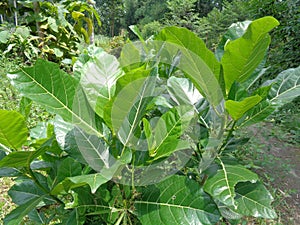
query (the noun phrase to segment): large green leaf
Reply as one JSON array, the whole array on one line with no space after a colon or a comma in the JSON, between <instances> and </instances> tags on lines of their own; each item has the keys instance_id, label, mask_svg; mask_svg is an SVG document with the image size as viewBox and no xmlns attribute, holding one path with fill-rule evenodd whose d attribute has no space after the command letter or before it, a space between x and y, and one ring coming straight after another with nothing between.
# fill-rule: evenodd
<instances>
[{"instance_id":1,"label":"large green leaf","mask_svg":"<svg viewBox=\"0 0 300 225\"><path fill-rule=\"evenodd\" d=\"M273 208L272 210L271 204L273 200L273 198L266 188L265 189L264 185L259 182L255 183L245 182L244 183L240 183L236 185L236 196L235 200L237 205L236 213L237 212L243 215L250 216L267 218L271 219L275 219L277 216L274 210Z\"/></svg>"},{"instance_id":2,"label":"large green leaf","mask_svg":"<svg viewBox=\"0 0 300 225\"><path fill-rule=\"evenodd\" d=\"M204 190L211 195L214 199L219 201L225 205L237 207L235 200L235 185L240 182L244 182L249 181L253 183L258 180L258 176L254 173L242 166L238 165L226 165L221 161L222 168L213 176L208 178L204 186Z\"/></svg>"},{"instance_id":3,"label":"large green leaf","mask_svg":"<svg viewBox=\"0 0 300 225\"><path fill-rule=\"evenodd\" d=\"M65 180L55 186L51 192L51 194L57 195L61 193L66 193L71 189L72 189L83 186L88 185L90 186L92 193L95 193L100 186L108 181L112 178L112 174L110 178L108 174L96 173L94 174L82 175L78 176L65 178Z\"/></svg>"},{"instance_id":4,"label":"large green leaf","mask_svg":"<svg viewBox=\"0 0 300 225\"><path fill-rule=\"evenodd\" d=\"M186 130L189 126L192 119L195 115L194 111L193 106L189 105L182 105L173 108L161 116L158 120L152 132L151 136L148 136L149 132L146 132L146 135L148 143L149 151L149 155L156 158L164 157L169 155L176 150L187 148L190 145L186 142L177 140Z\"/></svg>"},{"instance_id":5,"label":"large green leaf","mask_svg":"<svg viewBox=\"0 0 300 225\"><path fill-rule=\"evenodd\" d=\"M82 174L82 168L80 163L76 161L72 158L69 157L63 160L62 161L57 169L57 175L55 179L56 183L58 183L62 181L67 177L72 177L77 176Z\"/></svg>"},{"instance_id":6,"label":"large green leaf","mask_svg":"<svg viewBox=\"0 0 300 225\"><path fill-rule=\"evenodd\" d=\"M16 167L14 168L23 167L28 167L32 161L45 152L50 148L51 148L52 140L53 139L51 139L46 142L36 151L23 151L13 152L4 157L4 158L0 160L0 168L3 167Z\"/></svg>"},{"instance_id":7,"label":"large green leaf","mask_svg":"<svg viewBox=\"0 0 300 225\"><path fill-rule=\"evenodd\" d=\"M224 48L227 42L230 41L234 40L241 37L246 31L251 21L245 21L243 22L238 22L231 25L226 32L222 37L221 41L219 43L217 48L215 52L216 57L220 62L224 52Z\"/></svg>"},{"instance_id":8,"label":"large green leaf","mask_svg":"<svg viewBox=\"0 0 300 225\"><path fill-rule=\"evenodd\" d=\"M22 147L22 145L26 142L28 134L28 131L24 117L19 113L15 111L0 110L0 143L8 147L16 150Z\"/></svg>"},{"instance_id":9,"label":"large green leaf","mask_svg":"<svg viewBox=\"0 0 300 225\"><path fill-rule=\"evenodd\" d=\"M140 122L142 118L145 114L147 109L147 105L153 97L154 93L154 89L156 82L156 78L152 76L147 77L149 78L144 78L135 80L131 82L121 90L113 103L111 116L113 128L114 128L120 141L123 143L124 147L136 147L135 145L139 139L135 135L138 131Z\"/></svg>"},{"instance_id":10,"label":"large green leaf","mask_svg":"<svg viewBox=\"0 0 300 225\"><path fill-rule=\"evenodd\" d=\"M218 82L220 70L220 65L214 56L213 53L208 50L202 40L198 38L195 34L183 28L170 27L163 29L156 39L164 41L161 45L159 49L163 48L164 50L169 51L172 55L175 50L180 53L180 61L177 67L184 72L187 77L193 82L194 86L198 89L201 94L205 96L210 103L214 106L216 106L221 102L223 98L223 94ZM168 61L164 63L172 64ZM164 62L164 58L160 59Z\"/></svg>"},{"instance_id":11,"label":"large green leaf","mask_svg":"<svg viewBox=\"0 0 300 225\"><path fill-rule=\"evenodd\" d=\"M33 199L38 198L46 194L43 190L42 190L31 180L27 180L21 183L18 183L11 187L11 188L8 193L9 195L12 199L12 201L18 205L26 204L28 202ZM52 198L45 196L46 197L42 200L46 203L55 203L55 202Z\"/></svg>"},{"instance_id":12,"label":"large green leaf","mask_svg":"<svg viewBox=\"0 0 300 225\"><path fill-rule=\"evenodd\" d=\"M246 112L244 116L238 120L237 125L240 126L249 126L253 124L255 124L262 121L266 118L273 113L276 108L267 100L261 102L255 106L247 112Z\"/></svg>"},{"instance_id":13,"label":"large green leaf","mask_svg":"<svg viewBox=\"0 0 300 225\"><path fill-rule=\"evenodd\" d=\"M206 46L203 40L201 39L194 33L185 28L173 27L166 27L168 28L164 28L156 37L156 40L160 40L165 41L179 45L185 48L194 53L200 57L201 57L211 70L216 77L218 77L220 72L220 65L218 61L216 59L214 55Z\"/></svg>"},{"instance_id":14,"label":"large green leaf","mask_svg":"<svg viewBox=\"0 0 300 225\"><path fill-rule=\"evenodd\" d=\"M223 67L225 84L227 93L230 89L234 81L241 82L245 81L253 72L261 62L264 59L266 51L270 43L270 38L268 32L270 31L279 24L277 20L272 17L264 17L254 21L248 26L247 30L243 36L233 41L229 41L224 47L225 51L221 61Z\"/></svg>"},{"instance_id":15,"label":"large green leaf","mask_svg":"<svg viewBox=\"0 0 300 225\"><path fill-rule=\"evenodd\" d=\"M9 213L4 219L4 225L15 225L20 224L25 216L29 213L35 208L37 207L37 206L43 199L46 195L41 196L37 197L36 197L26 202L26 204L23 204L19 206Z\"/></svg>"},{"instance_id":16,"label":"large green leaf","mask_svg":"<svg viewBox=\"0 0 300 225\"><path fill-rule=\"evenodd\" d=\"M83 88L88 100L92 107L99 116L103 117L105 105L111 100L114 95L115 89L116 81L123 73L119 66L119 62L114 56L102 51L89 60L83 67L82 72L81 78L80 82Z\"/></svg>"},{"instance_id":17,"label":"large green leaf","mask_svg":"<svg viewBox=\"0 0 300 225\"><path fill-rule=\"evenodd\" d=\"M45 106L48 111L52 113L56 113L60 115L65 119L69 121L72 119L73 114L72 110L72 106L78 84L78 83L73 77L61 70L57 64L40 59L38 59L33 67L22 68L18 71L11 73L7 75L14 87L23 95Z\"/></svg>"},{"instance_id":18,"label":"large green leaf","mask_svg":"<svg viewBox=\"0 0 300 225\"><path fill-rule=\"evenodd\" d=\"M44 106L48 112L60 115L64 120L78 124L85 129L96 134L101 137L104 136L94 126L94 117L88 104L87 104L85 96L78 84L78 80L61 70L57 64L38 59L33 67L26 68L22 68L18 71L8 74L12 84L14 85L21 94L34 101Z\"/></svg>"},{"instance_id":19,"label":"large green leaf","mask_svg":"<svg viewBox=\"0 0 300 225\"><path fill-rule=\"evenodd\" d=\"M179 176L175 175L157 184L148 186L140 190L142 195L140 200L135 201L136 212L143 225L152 225L154 220L156 224L160 225L171 224L180 224L184 225L197 224L215 224L220 220L220 215L217 207L209 196L203 191L198 183L183 176Z\"/></svg>"},{"instance_id":20,"label":"large green leaf","mask_svg":"<svg viewBox=\"0 0 300 225\"><path fill-rule=\"evenodd\" d=\"M263 98L258 95L253 96L249 97L248 97L240 101L227 100L225 103L225 107L229 114L234 120L238 120L240 118L249 110L259 103L262 99Z\"/></svg>"},{"instance_id":21,"label":"large green leaf","mask_svg":"<svg viewBox=\"0 0 300 225\"><path fill-rule=\"evenodd\" d=\"M185 78L178 78L173 76L168 79L167 84L168 91L172 99L173 100L179 105L181 104L192 105L198 102L202 97L198 90L194 88L194 86L191 81Z\"/></svg>"},{"instance_id":22,"label":"large green leaf","mask_svg":"<svg viewBox=\"0 0 300 225\"><path fill-rule=\"evenodd\" d=\"M299 67L295 68L288 69L280 73L274 80L268 81L263 85L266 86L270 84L272 84L270 92L268 97L272 103L279 107L291 101L295 98L300 95L300 65Z\"/></svg>"}]
</instances>

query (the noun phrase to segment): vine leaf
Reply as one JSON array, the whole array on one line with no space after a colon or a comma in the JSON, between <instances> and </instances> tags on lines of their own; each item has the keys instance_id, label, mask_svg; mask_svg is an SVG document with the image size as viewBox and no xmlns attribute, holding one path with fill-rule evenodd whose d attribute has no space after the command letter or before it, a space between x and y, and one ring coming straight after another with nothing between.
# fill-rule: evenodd
<instances>
[{"instance_id":1,"label":"vine leaf","mask_svg":"<svg viewBox=\"0 0 300 225\"><path fill-rule=\"evenodd\" d=\"M140 188L140 192L142 193L141 199L136 201L135 204L136 212L142 224L149 225L153 224L153 220L157 225L172 224L180 224L184 225L197 224L205 224L203 225L215 224L219 221L220 215L216 205L212 200L201 188L198 183L183 176L179 176L175 175L157 184L148 186L144 188Z\"/></svg>"},{"instance_id":2,"label":"vine leaf","mask_svg":"<svg viewBox=\"0 0 300 225\"><path fill-rule=\"evenodd\" d=\"M237 206L235 200L236 193L234 189L236 184L240 182L244 182L249 181L253 183L258 180L258 176L254 173L244 167L240 165L226 165L221 162L222 169L218 170L216 174L208 179L204 185L204 190L211 195L214 199L219 201L223 203L224 205L229 206L233 206L236 210Z\"/></svg>"}]
</instances>

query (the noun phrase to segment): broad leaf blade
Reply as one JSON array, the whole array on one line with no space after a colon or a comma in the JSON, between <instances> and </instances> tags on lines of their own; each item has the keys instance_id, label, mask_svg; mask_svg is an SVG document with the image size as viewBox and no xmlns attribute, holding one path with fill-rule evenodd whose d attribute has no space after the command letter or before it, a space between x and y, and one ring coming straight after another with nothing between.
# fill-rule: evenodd
<instances>
[{"instance_id":1,"label":"broad leaf blade","mask_svg":"<svg viewBox=\"0 0 300 225\"><path fill-rule=\"evenodd\" d=\"M268 81L262 86L267 86L268 84L273 83L268 97L272 103L279 107L291 101L295 98L300 95L300 67L296 67L298 68L294 68L288 69L280 73L274 80Z\"/></svg>"},{"instance_id":2,"label":"broad leaf blade","mask_svg":"<svg viewBox=\"0 0 300 225\"><path fill-rule=\"evenodd\" d=\"M150 144L149 149L149 153L151 157L156 156L157 153L160 156L165 156L172 153L171 150L166 143L175 142L184 132L189 126L191 121L195 114L194 111L193 106L189 105L182 105L173 108L161 116L158 121L153 131L153 143Z\"/></svg>"},{"instance_id":3,"label":"broad leaf blade","mask_svg":"<svg viewBox=\"0 0 300 225\"><path fill-rule=\"evenodd\" d=\"M225 46L225 51L221 61L223 67L224 73L224 77L226 90L228 93L234 81L241 82L245 81L253 72L261 62L264 59L266 51L270 43L270 38L268 32L270 31L279 24L277 20L272 17L266 17L253 21L248 27L247 31L242 37L232 41L228 42Z\"/></svg>"},{"instance_id":4,"label":"broad leaf blade","mask_svg":"<svg viewBox=\"0 0 300 225\"><path fill-rule=\"evenodd\" d=\"M249 170L242 166L238 165L226 165L221 161L222 169L218 170L216 174L207 180L204 186L204 190L208 193L215 199L221 202L227 206L234 206L236 209L235 195L236 197L234 186L240 182L244 182L249 181L253 183L258 180L258 176Z\"/></svg>"},{"instance_id":5,"label":"broad leaf blade","mask_svg":"<svg viewBox=\"0 0 300 225\"><path fill-rule=\"evenodd\" d=\"M29 180L24 181L24 182L16 184L13 186L11 188L8 193L9 195L12 199L12 201L18 205L22 205L27 203L28 202L33 199L38 198L46 194L46 193L37 186L34 182L30 180ZM54 203L56 202L52 199L48 197L48 199L45 195L45 198L42 200L45 202L50 203Z\"/></svg>"},{"instance_id":6,"label":"broad leaf blade","mask_svg":"<svg viewBox=\"0 0 300 225\"><path fill-rule=\"evenodd\" d=\"M248 97L240 101L227 100L225 103L225 107L229 114L234 120L238 120L240 118L249 110L259 103L262 99L263 98L258 95L253 96L249 97Z\"/></svg>"},{"instance_id":7,"label":"broad leaf blade","mask_svg":"<svg viewBox=\"0 0 300 225\"><path fill-rule=\"evenodd\" d=\"M22 147L22 145L26 142L28 134L28 131L24 117L19 113L15 111L12 111L0 110L0 143L8 147L16 150Z\"/></svg>"},{"instance_id":8,"label":"broad leaf blade","mask_svg":"<svg viewBox=\"0 0 300 225\"><path fill-rule=\"evenodd\" d=\"M153 224L153 220L157 225L174 224L180 224L184 225L197 224L216 224L220 218L220 215L216 206L210 197L205 193L203 191L197 182L188 179L182 176L172 176L166 180L154 185L151 185L141 190L142 195L140 200L136 201L135 204L136 212L142 224L149 225Z\"/></svg>"},{"instance_id":9,"label":"broad leaf blade","mask_svg":"<svg viewBox=\"0 0 300 225\"><path fill-rule=\"evenodd\" d=\"M265 189L264 185L258 182L256 183L244 182L246 183L240 183L236 185L236 198L235 200L237 204L237 207L236 212L240 213L240 214L248 216L261 217L271 219L275 219L277 216L274 210L273 208L272 210L271 204L273 200L273 198L266 188Z\"/></svg>"},{"instance_id":10,"label":"broad leaf blade","mask_svg":"<svg viewBox=\"0 0 300 225\"><path fill-rule=\"evenodd\" d=\"M184 78L178 78L173 76L168 79L167 83L167 87L168 91L171 96L171 97L178 105L182 104L189 105L193 105L199 101L202 97L198 90L194 88L193 84L188 79Z\"/></svg>"},{"instance_id":11,"label":"broad leaf blade","mask_svg":"<svg viewBox=\"0 0 300 225\"><path fill-rule=\"evenodd\" d=\"M205 96L210 103L214 106L219 105L223 98L223 94L218 81L219 80L220 66L219 62L217 61L212 52L208 50L202 40L200 39L194 34L186 29L182 28L171 27L163 30L156 38L166 42L161 46L165 49L170 52L174 52L174 49L178 51L181 55L180 57L180 61L177 67L184 72L187 77L193 82L194 86L198 89L201 94Z\"/></svg>"},{"instance_id":12,"label":"broad leaf blade","mask_svg":"<svg viewBox=\"0 0 300 225\"><path fill-rule=\"evenodd\" d=\"M45 61L41 59L38 59L33 67L23 68L18 71L11 73L7 75L14 87L23 95L32 100L37 102L46 107L47 110L52 113L56 113L60 115L65 119L69 121L72 119L73 114L72 110L72 106L76 90L78 83L73 77L59 69L59 65L54 63Z\"/></svg>"},{"instance_id":13,"label":"broad leaf blade","mask_svg":"<svg viewBox=\"0 0 300 225\"><path fill-rule=\"evenodd\" d=\"M220 65L218 61L216 59L214 55L206 46L202 39L200 39L197 35L185 28L173 27L166 27L168 28L164 28L156 37L156 40L160 40L165 41L179 45L185 48L199 56L209 67L215 76L218 77L220 72Z\"/></svg>"},{"instance_id":14,"label":"broad leaf blade","mask_svg":"<svg viewBox=\"0 0 300 225\"><path fill-rule=\"evenodd\" d=\"M99 116L103 117L105 105L111 100L114 95L115 89L116 81L123 73L119 66L119 62L114 56L102 51L89 60L83 67L82 72L80 83L83 88L89 102L92 107Z\"/></svg>"},{"instance_id":15,"label":"broad leaf blade","mask_svg":"<svg viewBox=\"0 0 300 225\"><path fill-rule=\"evenodd\" d=\"M21 205L8 214L4 219L4 225L13 225L20 224L25 216L33 210L43 199L46 195L45 195L43 196L42 196L35 198L32 199L25 204Z\"/></svg>"}]
</instances>

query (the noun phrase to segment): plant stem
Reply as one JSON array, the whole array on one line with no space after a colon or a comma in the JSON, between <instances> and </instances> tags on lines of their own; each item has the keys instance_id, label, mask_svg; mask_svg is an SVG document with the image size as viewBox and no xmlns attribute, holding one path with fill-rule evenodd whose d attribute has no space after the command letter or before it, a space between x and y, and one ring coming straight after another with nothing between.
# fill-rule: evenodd
<instances>
[{"instance_id":1,"label":"plant stem","mask_svg":"<svg viewBox=\"0 0 300 225\"><path fill-rule=\"evenodd\" d=\"M60 200L60 199L55 196L51 194L50 193L39 181L35 176L31 168L30 169L30 164L28 167L28 171L32 179L38 187L42 189L45 193L49 194L49 196L50 196L56 201L63 205L64 205L64 202Z\"/></svg>"},{"instance_id":2,"label":"plant stem","mask_svg":"<svg viewBox=\"0 0 300 225\"><path fill-rule=\"evenodd\" d=\"M223 150L227 144L232 135L232 134L235 129L236 121L234 121L227 135L227 136L222 145L220 148L220 151L219 152L223 151Z\"/></svg>"}]
</instances>

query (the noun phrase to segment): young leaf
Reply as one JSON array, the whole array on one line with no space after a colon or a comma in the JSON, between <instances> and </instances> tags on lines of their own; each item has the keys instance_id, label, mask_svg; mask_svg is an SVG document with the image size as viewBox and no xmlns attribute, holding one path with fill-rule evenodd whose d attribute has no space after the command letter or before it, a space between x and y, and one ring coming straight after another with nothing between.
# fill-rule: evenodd
<instances>
[{"instance_id":1,"label":"young leaf","mask_svg":"<svg viewBox=\"0 0 300 225\"><path fill-rule=\"evenodd\" d=\"M224 53L224 48L226 44L228 41L232 41L236 39L241 37L246 31L251 21L246 21L242 22L238 22L231 25L226 32L222 37L221 41L220 41L216 50L215 53L216 58L217 58L220 62Z\"/></svg>"},{"instance_id":2,"label":"young leaf","mask_svg":"<svg viewBox=\"0 0 300 225\"><path fill-rule=\"evenodd\" d=\"M19 113L15 111L0 110L0 143L8 147L16 150L22 147L22 145L26 142L28 134L28 131L24 117Z\"/></svg>"},{"instance_id":3,"label":"young leaf","mask_svg":"<svg viewBox=\"0 0 300 225\"><path fill-rule=\"evenodd\" d=\"M119 62L114 56L102 51L89 60L83 67L81 71L81 78L80 83L82 86L89 102L92 107L99 116L103 117L105 105L111 100L114 95L115 89L116 81L123 73L119 66Z\"/></svg>"},{"instance_id":4,"label":"young leaf","mask_svg":"<svg viewBox=\"0 0 300 225\"><path fill-rule=\"evenodd\" d=\"M156 225L174 224L180 224L184 225L197 224L202 224L206 225L215 224L219 221L220 215L217 207L212 200L201 188L198 183L183 176L179 176L175 175L157 184L148 186L139 190L142 194L141 199L136 201L135 202L136 213L142 224L148 225L153 224L154 220Z\"/></svg>"},{"instance_id":5,"label":"young leaf","mask_svg":"<svg viewBox=\"0 0 300 225\"><path fill-rule=\"evenodd\" d=\"M254 21L248 26L247 30L243 36L233 41L229 41L225 46L225 51L221 61L223 67L225 84L227 93L229 91L234 81L241 82L245 81L253 72L260 63L264 59L266 51L270 43L270 38L268 32L278 25L280 24L275 18L271 17L264 17Z\"/></svg>"},{"instance_id":6,"label":"young leaf","mask_svg":"<svg viewBox=\"0 0 300 225\"><path fill-rule=\"evenodd\" d=\"M178 78L173 76L168 79L167 84L167 88L170 95L173 100L179 105L183 104L184 105L193 105L199 101L202 97L198 90L194 88L194 86L191 81L185 78Z\"/></svg>"},{"instance_id":7,"label":"young leaf","mask_svg":"<svg viewBox=\"0 0 300 225\"><path fill-rule=\"evenodd\" d=\"M255 183L245 182L244 183L240 183L236 185L236 197L235 199L237 206L236 212L240 213L240 214L248 216L261 217L271 219L275 219L277 216L274 210L273 208L272 210L271 204L273 200L273 198L266 188L265 189L264 185L259 182Z\"/></svg>"},{"instance_id":8,"label":"young leaf","mask_svg":"<svg viewBox=\"0 0 300 225\"><path fill-rule=\"evenodd\" d=\"M154 89L156 81L156 78L152 76L151 77L138 79L130 83L121 90L115 100L113 104L111 113L112 123L114 130L117 134L119 139L123 144L125 148L126 147L134 146L137 140L135 134L139 128L138 126L142 117L146 114L147 105L150 101L154 94Z\"/></svg>"},{"instance_id":9,"label":"young leaf","mask_svg":"<svg viewBox=\"0 0 300 225\"><path fill-rule=\"evenodd\" d=\"M220 72L220 65L218 61L216 59L214 55L206 46L202 39L201 39L194 33L185 28L173 27L169 27L165 28L157 35L155 39L165 41L176 44L185 48L199 56L208 66L216 77L218 77Z\"/></svg>"},{"instance_id":10,"label":"young leaf","mask_svg":"<svg viewBox=\"0 0 300 225\"><path fill-rule=\"evenodd\" d=\"M259 103L262 99L263 98L258 95L253 96L249 97L248 97L241 101L239 101L227 100L225 103L225 107L229 114L234 120L238 120L240 118L249 110Z\"/></svg>"},{"instance_id":11,"label":"young leaf","mask_svg":"<svg viewBox=\"0 0 300 225\"><path fill-rule=\"evenodd\" d=\"M254 173L242 166L238 165L225 165L221 160L222 169L218 170L216 174L208 179L204 185L204 190L211 195L214 199L219 201L223 203L224 205L237 207L235 200L235 185L240 182L244 182L249 181L253 183L258 180L258 176Z\"/></svg>"},{"instance_id":12,"label":"young leaf","mask_svg":"<svg viewBox=\"0 0 300 225\"><path fill-rule=\"evenodd\" d=\"M159 40L166 41L162 47L166 50L171 52L177 49L181 54L180 61L177 67L184 72L186 76L190 79L201 94L205 96L210 103L214 106L219 105L223 98L223 94L218 81L219 80L220 66L219 62L217 61L212 52L208 50L202 40L193 33L183 28L170 27L163 29L156 39Z\"/></svg>"},{"instance_id":13,"label":"young leaf","mask_svg":"<svg viewBox=\"0 0 300 225\"><path fill-rule=\"evenodd\" d=\"M181 146L179 149L182 149L183 144L184 148L190 146L185 142L178 142L177 140L184 132L189 126L191 121L194 116L194 108L190 105L181 105L171 109L160 117L153 131L153 142L149 146L149 155L153 157L156 156L155 158L169 155L174 151L178 149L176 145ZM175 146L170 145L171 142L175 143L175 145Z\"/></svg>"}]
</instances>

